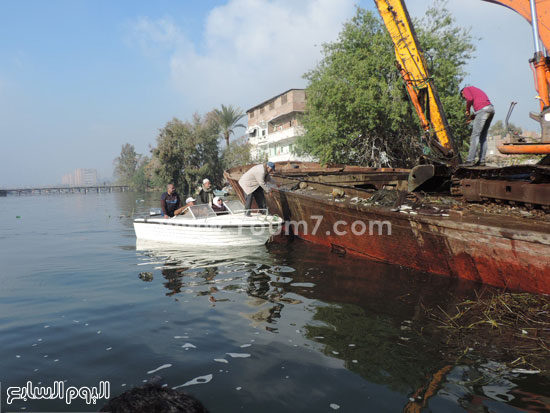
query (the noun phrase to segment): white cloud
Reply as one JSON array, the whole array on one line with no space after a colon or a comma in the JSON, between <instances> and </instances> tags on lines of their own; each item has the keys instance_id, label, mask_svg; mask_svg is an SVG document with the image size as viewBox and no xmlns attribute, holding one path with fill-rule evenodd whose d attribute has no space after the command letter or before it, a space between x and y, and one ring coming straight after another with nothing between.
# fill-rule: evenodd
<instances>
[{"instance_id":1,"label":"white cloud","mask_svg":"<svg viewBox=\"0 0 550 413\"><path fill-rule=\"evenodd\" d=\"M309 0L301 1L279 0L231 0L225 5L212 9L207 18L201 48L187 40L169 19L154 22L143 18L134 27L142 46L147 50L154 48L149 43L172 47L170 65L172 83L186 99L186 110L204 112L222 104L238 104L244 110L289 88L306 87L301 75L314 67L321 56L321 43L335 40L342 27L342 23L354 14L354 0Z\"/></svg>"},{"instance_id":2,"label":"white cloud","mask_svg":"<svg viewBox=\"0 0 550 413\"><path fill-rule=\"evenodd\" d=\"M128 36L127 41L138 46L145 55L149 57L154 57L158 55L160 51L172 52L176 49L187 48L192 47L185 37L182 32L169 16L155 21L145 17L141 17L127 26Z\"/></svg>"},{"instance_id":3,"label":"white cloud","mask_svg":"<svg viewBox=\"0 0 550 413\"><path fill-rule=\"evenodd\" d=\"M223 103L237 105L246 109L290 88L307 86L302 74L315 67L321 56L321 44L336 40L344 22L354 15L354 0L229 0L227 4L212 9L206 19L201 41L192 43L170 18L153 21L146 18L139 19L133 27L133 38L149 56L157 56L162 51L167 52L169 62L172 84L185 100L177 112L189 116L194 111L204 112ZM477 48L476 57L466 68L469 73L465 83L473 84L485 90L496 106L498 119L504 118L511 100L520 102L511 120L524 127L537 130L537 125L528 118L528 111L538 111L532 75L528 63L533 51L530 25L521 17L509 9L479 0L449 0L447 4L458 25L471 28ZM421 0L406 0L411 16L421 17L432 3Z\"/></svg>"}]
</instances>

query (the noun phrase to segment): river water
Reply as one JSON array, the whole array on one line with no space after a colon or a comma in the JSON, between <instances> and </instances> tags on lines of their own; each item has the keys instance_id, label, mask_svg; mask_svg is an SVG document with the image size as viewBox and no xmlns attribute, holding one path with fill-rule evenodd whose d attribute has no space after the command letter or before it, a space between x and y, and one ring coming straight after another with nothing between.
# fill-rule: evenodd
<instances>
[{"instance_id":1,"label":"river water","mask_svg":"<svg viewBox=\"0 0 550 413\"><path fill-rule=\"evenodd\" d=\"M325 249L301 241L277 243L255 248L194 250L136 242L131 219L158 205L158 194L115 193L20 196L0 197L0 358L1 411L96 411L105 404L105 398L89 405L78 397L69 405L66 398L18 400L15 389L28 385L49 387L60 381L66 388L101 387L100 382L107 382L111 397L151 380L193 394L213 412L333 412L397 412L412 408L410 399L443 371L437 392L423 404L426 411L443 412L478 411L509 412L527 409L543 411L541 401L550 399L549 383L544 377L512 373L490 359L449 366L436 339L412 333L426 321L423 307L447 306L474 293L481 286L330 253ZM16 399L8 404L8 387Z\"/></svg>"}]
</instances>

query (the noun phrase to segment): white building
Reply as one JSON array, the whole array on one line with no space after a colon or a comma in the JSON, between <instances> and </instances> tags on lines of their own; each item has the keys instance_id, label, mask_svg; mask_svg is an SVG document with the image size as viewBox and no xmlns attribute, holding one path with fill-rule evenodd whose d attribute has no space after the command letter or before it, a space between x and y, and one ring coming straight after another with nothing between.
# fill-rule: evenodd
<instances>
[{"instance_id":1,"label":"white building","mask_svg":"<svg viewBox=\"0 0 550 413\"><path fill-rule=\"evenodd\" d=\"M248 127L247 131L251 148L251 155L254 160L259 161L270 160L268 161L311 160L309 157L305 158L296 156L294 152L296 139L304 134L304 129L300 121L300 116L305 112L306 104L306 94L304 89L291 89L247 110L248 120Z\"/></svg>"},{"instance_id":2,"label":"white building","mask_svg":"<svg viewBox=\"0 0 550 413\"><path fill-rule=\"evenodd\" d=\"M93 186L97 185L98 179L98 174L96 169L76 169L74 172L63 176L62 179L62 184L72 186Z\"/></svg>"}]
</instances>

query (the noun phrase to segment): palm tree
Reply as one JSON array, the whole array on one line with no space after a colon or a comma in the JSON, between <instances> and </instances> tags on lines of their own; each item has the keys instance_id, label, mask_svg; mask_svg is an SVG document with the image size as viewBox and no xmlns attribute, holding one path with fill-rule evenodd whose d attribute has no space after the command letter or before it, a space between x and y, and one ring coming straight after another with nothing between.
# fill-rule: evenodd
<instances>
[{"instance_id":1,"label":"palm tree","mask_svg":"<svg viewBox=\"0 0 550 413\"><path fill-rule=\"evenodd\" d=\"M232 105L226 106L222 104L221 109L214 109L214 118L219 127L228 147L229 147L229 139L235 128L240 127L246 128L246 125L240 124L242 123L237 124L238 121L245 115L240 108L233 108Z\"/></svg>"}]
</instances>

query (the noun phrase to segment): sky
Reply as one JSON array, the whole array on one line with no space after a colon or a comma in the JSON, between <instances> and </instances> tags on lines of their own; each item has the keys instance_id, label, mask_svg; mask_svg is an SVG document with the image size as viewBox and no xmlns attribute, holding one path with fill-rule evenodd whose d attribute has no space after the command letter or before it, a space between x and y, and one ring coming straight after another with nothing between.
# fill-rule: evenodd
<instances>
[{"instance_id":1,"label":"sky","mask_svg":"<svg viewBox=\"0 0 550 413\"><path fill-rule=\"evenodd\" d=\"M248 109L291 88L306 88L303 73L314 68L321 58L321 44L336 40L344 22L355 14L355 4L375 12L373 0L74 0L1 0L0 8L0 188L53 185L61 183L62 176L79 168L97 168L101 179L111 179L114 161L125 143L131 143L139 154L149 155L160 129L174 117L187 121L195 113L203 114L224 104ZM496 119L504 119L511 100L519 102L510 121L526 129L539 131L537 124L528 118L529 111L539 111L529 60L534 53L530 24L510 9L476 0L448 0L448 7L459 26L470 28L477 48L476 57L466 68L469 74L464 83L482 88L496 106ZM408 0L406 4L412 17L421 17L432 1Z\"/></svg>"}]
</instances>

